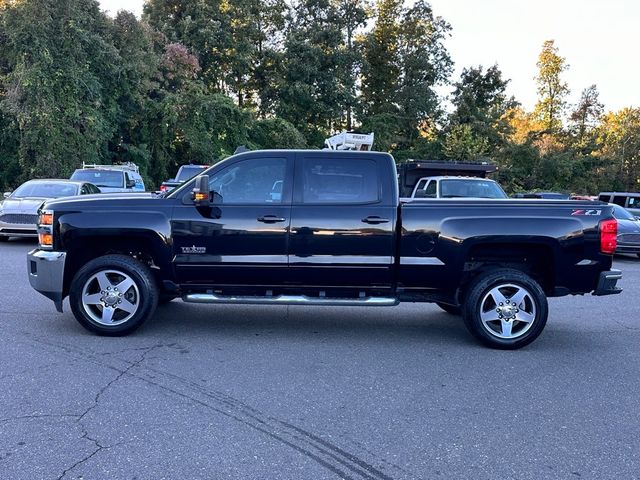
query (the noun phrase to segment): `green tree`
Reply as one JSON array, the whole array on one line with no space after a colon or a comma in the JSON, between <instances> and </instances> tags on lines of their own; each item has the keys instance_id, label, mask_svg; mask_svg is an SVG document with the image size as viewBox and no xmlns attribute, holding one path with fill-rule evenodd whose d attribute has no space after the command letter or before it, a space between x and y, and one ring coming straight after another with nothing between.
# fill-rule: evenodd
<instances>
[{"instance_id":1,"label":"green tree","mask_svg":"<svg viewBox=\"0 0 640 480\"><path fill-rule=\"evenodd\" d=\"M259 120L253 123L249 130L249 140L252 145L257 148L275 149L298 148L305 148L307 145L304 136L290 123L285 120L278 118L268 118Z\"/></svg>"},{"instance_id":2,"label":"green tree","mask_svg":"<svg viewBox=\"0 0 640 480\"><path fill-rule=\"evenodd\" d=\"M416 1L410 8L403 8L403 2L392 0L378 0L375 26L363 39L364 58L362 80L361 116L364 129L371 130L376 126L385 126L377 147L387 150L408 149L426 131L431 129L440 119L442 112L435 87L446 82L451 71L452 63L443 43L451 28L441 17L435 17L429 4L423 0Z\"/></svg>"},{"instance_id":3,"label":"green tree","mask_svg":"<svg viewBox=\"0 0 640 480\"><path fill-rule=\"evenodd\" d=\"M447 157L454 160L473 161L479 160L487 155L489 151L489 144L486 138L475 135L470 125L466 124L454 126L446 137L444 143L444 152Z\"/></svg>"},{"instance_id":4,"label":"green tree","mask_svg":"<svg viewBox=\"0 0 640 480\"><path fill-rule=\"evenodd\" d=\"M351 61L346 53L343 32L343 18L337 4L331 0L302 0L294 8L289 22L284 42L283 76L278 85L278 101L276 109L277 114L291 123L304 134L309 145L322 145L324 139L330 132L343 128L346 122L346 110L351 92L345 79L351 75Z\"/></svg>"},{"instance_id":5,"label":"green tree","mask_svg":"<svg viewBox=\"0 0 640 480\"><path fill-rule=\"evenodd\" d=\"M3 28L6 35L5 54L12 67L6 78L7 93L1 107L16 119L20 137L19 159L24 173L29 176L67 176L83 161L100 161L107 157L107 144L113 133L117 111L109 94L114 78L119 74L119 56L110 39L110 26L107 17L99 11L98 3L93 0L32 0L16 3L2 11Z\"/></svg>"},{"instance_id":6,"label":"green tree","mask_svg":"<svg viewBox=\"0 0 640 480\"><path fill-rule=\"evenodd\" d=\"M509 133L510 128L505 116L509 110L515 108L518 104L513 97L507 98L505 91L509 81L502 78L502 74L496 64L485 71L482 66L467 68L463 70L459 81L455 83L455 89L452 96L452 102L454 109L449 119L450 126L461 125L469 125L474 134L486 138L492 149L497 147L503 143L504 135Z\"/></svg>"},{"instance_id":7,"label":"green tree","mask_svg":"<svg viewBox=\"0 0 640 480\"><path fill-rule=\"evenodd\" d=\"M562 116L566 107L566 97L570 91L567 83L562 80L561 76L568 68L565 58L560 56L553 40L545 41L537 62L538 74L535 79L536 80L539 99L535 107L535 113L541 122L544 128L552 132L559 131L562 127Z\"/></svg>"},{"instance_id":8,"label":"green tree","mask_svg":"<svg viewBox=\"0 0 640 480\"><path fill-rule=\"evenodd\" d=\"M400 30L399 21L402 11L403 0L378 0L376 7L376 17L374 27L365 37L363 41L362 94L361 101L362 115L368 117L388 113L397 114L397 108L393 102L397 95L398 89L398 82L401 72L400 66L399 45Z\"/></svg>"}]
</instances>

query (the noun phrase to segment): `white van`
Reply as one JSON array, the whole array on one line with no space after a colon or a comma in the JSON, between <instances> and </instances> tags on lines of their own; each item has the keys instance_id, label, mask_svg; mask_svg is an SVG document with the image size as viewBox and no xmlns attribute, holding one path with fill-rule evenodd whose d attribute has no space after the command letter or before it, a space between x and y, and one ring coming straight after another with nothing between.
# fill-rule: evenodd
<instances>
[{"instance_id":1,"label":"white van","mask_svg":"<svg viewBox=\"0 0 640 480\"><path fill-rule=\"evenodd\" d=\"M138 166L130 162L125 164L107 165L83 164L82 168L76 170L70 178L73 180L84 181L92 183L98 187L102 193L125 192L145 192L145 187L144 182L139 172Z\"/></svg>"},{"instance_id":2,"label":"white van","mask_svg":"<svg viewBox=\"0 0 640 480\"><path fill-rule=\"evenodd\" d=\"M618 205L626 209L636 217L640 217L640 192L601 192L598 197L598 200Z\"/></svg>"}]
</instances>

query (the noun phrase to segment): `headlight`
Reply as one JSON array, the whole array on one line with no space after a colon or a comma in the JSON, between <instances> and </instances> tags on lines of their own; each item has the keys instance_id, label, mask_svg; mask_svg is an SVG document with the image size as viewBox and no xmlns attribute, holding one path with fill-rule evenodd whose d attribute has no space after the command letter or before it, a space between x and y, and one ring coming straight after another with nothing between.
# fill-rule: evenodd
<instances>
[{"instance_id":1,"label":"headlight","mask_svg":"<svg viewBox=\"0 0 640 480\"><path fill-rule=\"evenodd\" d=\"M41 211L39 217L38 221L38 225L43 226L52 226L53 224L53 218L54 216L52 211L44 210L45 211Z\"/></svg>"},{"instance_id":2,"label":"headlight","mask_svg":"<svg viewBox=\"0 0 640 480\"><path fill-rule=\"evenodd\" d=\"M39 233L38 235L40 247L45 248L52 248L53 246L53 235L50 233Z\"/></svg>"},{"instance_id":3,"label":"headlight","mask_svg":"<svg viewBox=\"0 0 640 480\"><path fill-rule=\"evenodd\" d=\"M40 210L38 218L38 236L40 248L47 249L53 249L53 225L54 215L52 211L48 210Z\"/></svg>"}]
</instances>

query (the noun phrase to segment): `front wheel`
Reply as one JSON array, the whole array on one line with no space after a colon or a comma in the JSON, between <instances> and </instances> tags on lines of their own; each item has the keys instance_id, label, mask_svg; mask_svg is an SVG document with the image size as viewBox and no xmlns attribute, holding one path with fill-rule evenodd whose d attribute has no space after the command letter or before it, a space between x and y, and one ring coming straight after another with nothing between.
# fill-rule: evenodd
<instances>
[{"instance_id":1,"label":"front wheel","mask_svg":"<svg viewBox=\"0 0 640 480\"><path fill-rule=\"evenodd\" d=\"M500 269L491 271L479 276L471 284L463 308L463 316L465 324L471 333L484 344L490 347L501 349L517 349L525 346L534 341L542 332L546 324L548 315L548 307L546 295L538 283L520 270Z\"/></svg>"},{"instance_id":2,"label":"front wheel","mask_svg":"<svg viewBox=\"0 0 640 480\"><path fill-rule=\"evenodd\" d=\"M158 303L158 291L154 277L148 266L133 258L123 255L107 255L90 261L77 272L72 281L69 294L70 305L75 317L82 326L97 334L111 336L120 336L128 334L141 326L154 312Z\"/></svg>"}]
</instances>

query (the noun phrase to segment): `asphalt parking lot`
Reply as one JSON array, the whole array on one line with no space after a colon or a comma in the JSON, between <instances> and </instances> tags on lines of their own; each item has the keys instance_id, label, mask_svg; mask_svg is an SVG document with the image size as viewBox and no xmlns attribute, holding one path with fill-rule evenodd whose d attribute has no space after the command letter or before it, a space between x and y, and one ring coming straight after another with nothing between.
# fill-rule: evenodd
<instances>
[{"instance_id":1,"label":"asphalt parking lot","mask_svg":"<svg viewBox=\"0 0 640 480\"><path fill-rule=\"evenodd\" d=\"M0 244L0 479L14 479L415 479L419 478L528 479L640 479L640 260L632 257L616 258L616 267L624 271L624 294L608 297L568 297L550 300L551 314L545 333L529 347L516 352L494 351L477 345L459 320L430 305L409 304L391 308L259 307L190 305L177 301L158 309L154 319L128 338L103 338L88 334L74 319L65 304L65 314L56 313L53 303L29 288L24 254L35 245L27 240Z\"/></svg>"}]
</instances>

